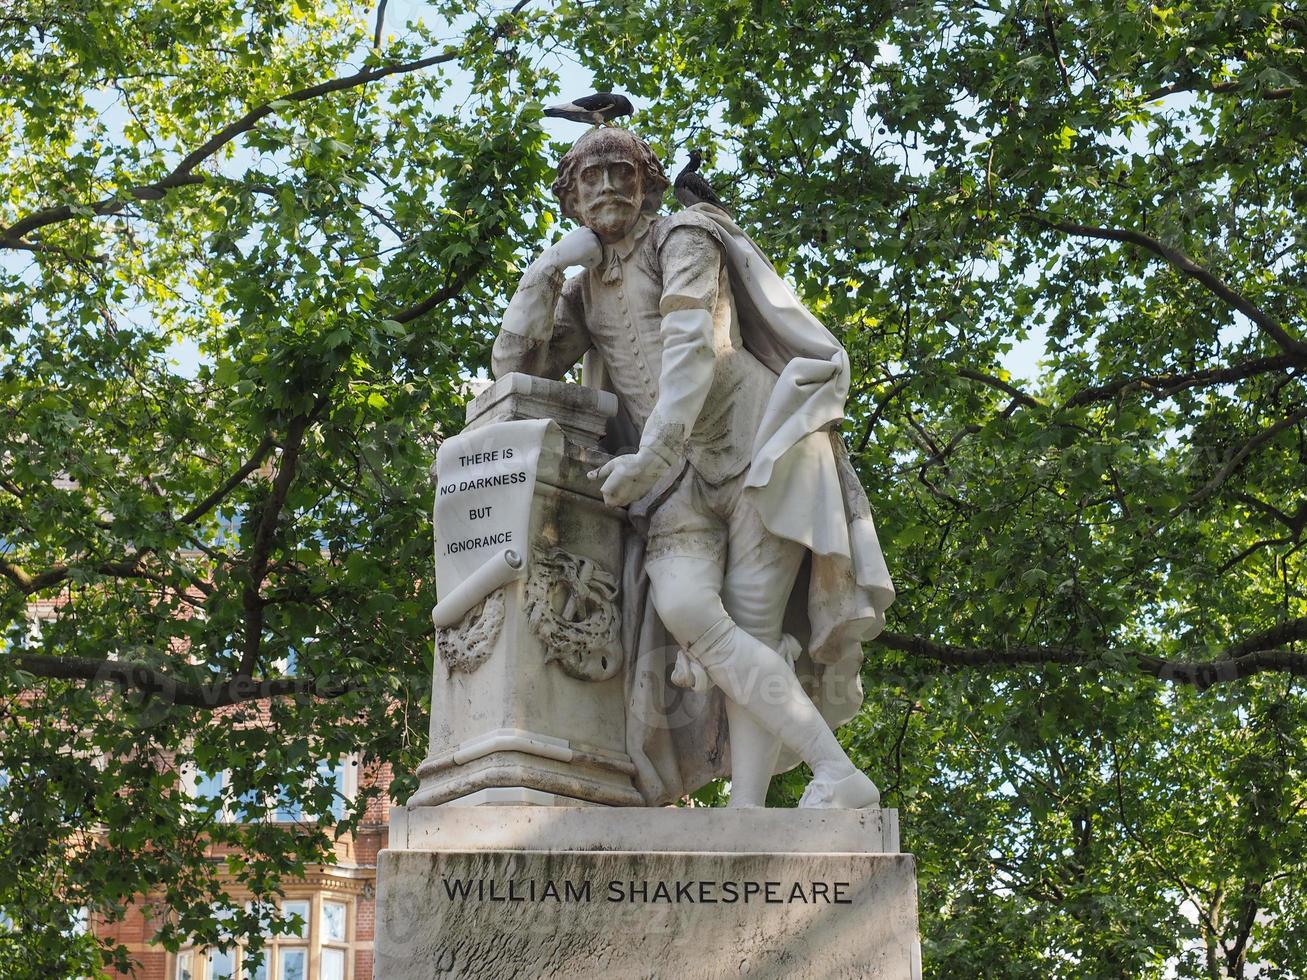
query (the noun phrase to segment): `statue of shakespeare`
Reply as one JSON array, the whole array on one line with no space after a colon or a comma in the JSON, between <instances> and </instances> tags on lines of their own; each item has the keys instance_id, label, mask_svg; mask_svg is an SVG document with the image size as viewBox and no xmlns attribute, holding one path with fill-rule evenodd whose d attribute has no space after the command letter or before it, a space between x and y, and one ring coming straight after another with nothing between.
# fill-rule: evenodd
<instances>
[{"instance_id":1,"label":"statue of shakespeare","mask_svg":"<svg viewBox=\"0 0 1307 980\"><path fill-rule=\"evenodd\" d=\"M629 437L622 452L594 473L608 505L627 508L633 525L623 584L623 637L627 650L628 748L637 767L637 787L650 805L670 802L718 775L730 774L732 805L762 806L771 776L803 759L814 773L801 806L850 808L878 806L878 788L848 758L832 732L861 705L861 642L879 632L894 594L865 495L837 432L849 388L850 366L841 344L808 312L754 244L721 209L704 202L669 215L657 213L669 180L649 146L625 129L605 125L589 131L564 155L554 187L564 214L582 225L534 259L510 301L494 349L494 374L518 371L557 380L585 356L587 381L614 390Z\"/></svg>"}]
</instances>

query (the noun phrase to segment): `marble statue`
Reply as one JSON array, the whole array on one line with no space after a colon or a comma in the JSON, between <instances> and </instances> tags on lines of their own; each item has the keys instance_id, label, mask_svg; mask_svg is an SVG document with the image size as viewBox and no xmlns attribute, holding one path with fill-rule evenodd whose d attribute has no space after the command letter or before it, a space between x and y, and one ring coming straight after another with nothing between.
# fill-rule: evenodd
<instances>
[{"instance_id":1,"label":"marble statue","mask_svg":"<svg viewBox=\"0 0 1307 980\"><path fill-rule=\"evenodd\" d=\"M584 358L584 381L616 393L620 414L607 439L614 458L591 473L608 505L626 509L631 528L621 589L623 643L628 652L628 746L646 803L668 802L717 775L730 775L732 806L763 806L771 775L803 760L814 772L801 807L876 808L879 790L849 759L832 732L860 705L861 642L879 632L894 594L866 499L837 432L851 378L847 355L724 210L703 202L670 214L658 213L669 180L649 146L626 129L606 125L586 132L562 158L554 187L564 215L581 225L538 255L526 271L506 311L492 358L496 378L513 371L558 380Z\"/></svg>"}]
</instances>

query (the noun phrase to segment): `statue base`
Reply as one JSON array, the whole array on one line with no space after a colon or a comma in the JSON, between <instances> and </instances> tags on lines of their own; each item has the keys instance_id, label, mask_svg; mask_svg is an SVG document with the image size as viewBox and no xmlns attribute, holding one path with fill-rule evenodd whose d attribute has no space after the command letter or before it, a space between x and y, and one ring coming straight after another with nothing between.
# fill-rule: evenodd
<instances>
[{"instance_id":1,"label":"statue base","mask_svg":"<svg viewBox=\"0 0 1307 980\"><path fill-rule=\"evenodd\" d=\"M612 393L512 373L494 383L468 405L465 431L444 441L438 459L436 570L442 604L454 602L460 624L438 623L428 756L416 771L421 783L409 805L579 805L641 806L645 801L632 782L637 770L626 749L624 656L617 628L587 630L607 612L620 625L615 601L623 571L623 512L605 505L596 482L586 475L611 458L599 449L600 438L618 406ZM491 589L480 588L459 608L459 592L485 576ZM521 572L503 560L512 554Z\"/></svg>"},{"instance_id":2,"label":"statue base","mask_svg":"<svg viewBox=\"0 0 1307 980\"><path fill-rule=\"evenodd\" d=\"M388 980L543 977L720 978L724 977L920 980L914 858L898 851L897 810L839 810L473 806L399 808L392 818L390 848L379 855L375 970Z\"/></svg>"}]
</instances>

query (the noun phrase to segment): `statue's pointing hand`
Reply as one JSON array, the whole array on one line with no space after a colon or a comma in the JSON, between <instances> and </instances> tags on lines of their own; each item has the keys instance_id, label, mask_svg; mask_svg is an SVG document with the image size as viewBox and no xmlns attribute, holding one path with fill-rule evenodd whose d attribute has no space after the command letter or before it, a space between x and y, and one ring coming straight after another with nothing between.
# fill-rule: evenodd
<instances>
[{"instance_id":1,"label":"statue's pointing hand","mask_svg":"<svg viewBox=\"0 0 1307 980\"><path fill-rule=\"evenodd\" d=\"M592 479L602 480L601 492L606 504L615 507L626 506L639 499L649 492L668 467L667 460L649 447L644 447L636 453L617 456L587 475Z\"/></svg>"}]
</instances>

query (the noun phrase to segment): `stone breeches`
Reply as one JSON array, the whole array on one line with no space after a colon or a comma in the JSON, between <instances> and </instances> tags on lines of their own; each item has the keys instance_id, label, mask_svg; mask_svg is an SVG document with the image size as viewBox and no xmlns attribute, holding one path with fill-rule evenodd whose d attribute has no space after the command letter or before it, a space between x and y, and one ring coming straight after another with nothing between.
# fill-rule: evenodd
<instances>
[{"instance_id":1,"label":"stone breeches","mask_svg":"<svg viewBox=\"0 0 1307 980\"><path fill-rule=\"evenodd\" d=\"M805 551L803 545L777 536L766 528L745 487L745 473L718 484L708 484L693 468L687 468L677 485L649 517L646 563L654 586L654 605L666 626L683 646L694 641L723 611L750 634L774 647L780 639L781 622Z\"/></svg>"}]
</instances>

